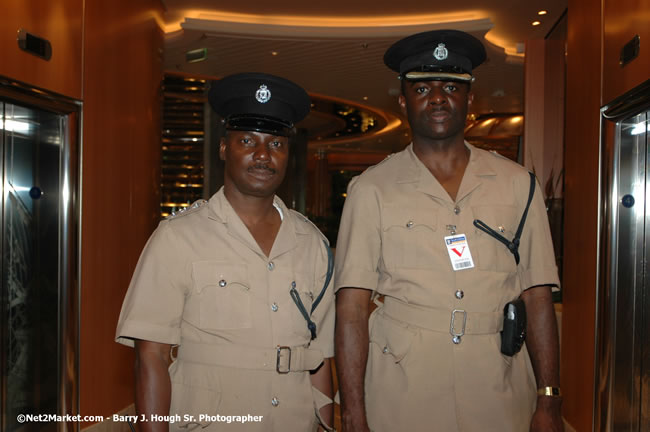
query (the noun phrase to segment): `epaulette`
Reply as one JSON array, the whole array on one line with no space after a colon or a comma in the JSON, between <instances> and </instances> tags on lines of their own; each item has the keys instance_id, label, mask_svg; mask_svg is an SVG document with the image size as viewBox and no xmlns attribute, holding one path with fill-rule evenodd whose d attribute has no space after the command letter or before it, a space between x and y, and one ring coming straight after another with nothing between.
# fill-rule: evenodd
<instances>
[{"instance_id":1,"label":"epaulette","mask_svg":"<svg viewBox=\"0 0 650 432\"><path fill-rule=\"evenodd\" d=\"M364 172L366 171L370 172L371 171L375 168L385 163L395 155L397 153L392 153L390 154L389 154L382 160L376 164L368 167Z\"/></svg>"},{"instance_id":2,"label":"epaulette","mask_svg":"<svg viewBox=\"0 0 650 432\"><path fill-rule=\"evenodd\" d=\"M190 205L186 207L180 208L179 210L173 211L165 218L167 219L173 219L185 215L195 212L196 210L205 205L208 201L204 199L201 199L196 201Z\"/></svg>"},{"instance_id":3,"label":"epaulette","mask_svg":"<svg viewBox=\"0 0 650 432\"><path fill-rule=\"evenodd\" d=\"M297 218L310 225L315 229L315 231L319 233L322 238L326 243L329 247L329 242L327 238L315 224L305 216L301 213L295 210L291 209L289 209Z\"/></svg>"},{"instance_id":4,"label":"epaulette","mask_svg":"<svg viewBox=\"0 0 650 432\"><path fill-rule=\"evenodd\" d=\"M493 154L493 155L505 160L507 160L512 162L512 160L499 153L495 150L489 150L489 153Z\"/></svg>"}]
</instances>

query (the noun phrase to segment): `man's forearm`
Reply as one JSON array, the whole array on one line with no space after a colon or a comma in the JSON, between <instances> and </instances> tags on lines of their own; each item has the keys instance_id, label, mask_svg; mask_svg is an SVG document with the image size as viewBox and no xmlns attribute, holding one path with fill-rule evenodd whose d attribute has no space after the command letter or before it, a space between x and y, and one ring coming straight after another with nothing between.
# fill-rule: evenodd
<instances>
[{"instance_id":1,"label":"man's forearm","mask_svg":"<svg viewBox=\"0 0 650 432\"><path fill-rule=\"evenodd\" d=\"M144 341L136 341L135 384L135 403L136 413L146 419L151 419L153 414L164 416L169 415L171 396L171 382L168 370L168 361L169 345L157 344ZM141 431L150 432L169 431L169 422L158 422L146 421L138 423Z\"/></svg>"},{"instance_id":2,"label":"man's forearm","mask_svg":"<svg viewBox=\"0 0 650 432\"><path fill-rule=\"evenodd\" d=\"M351 430L367 428L364 397L364 382L369 343L368 326L369 300L370 292L366 290L347 288L338 291L336 303L337 312L335 336L337 373L339 380L342 421L345 431L347 426ZM352 429L351 425L356 423L356 428Z\"/></svg>"},{"instance_id":3,"label":"man's forearm","mask_svg":"<svg viewBox=\"0 0 650 432\"><path fill-rule=\"evenodd\" d=\"M521 296L526 305L527 317L527 336L526 343L530 356L538 388L548 386L559 387L559 347L557 323L551 297L551 289L547 286L538 286L525 291Z\"/></svg>"},{"instance_id":4,"label":"man's forearm","mask_svg":"<svg viewBox=\"0 0 650 432\"><path fill-rule=\"evenodd\" d=\"M527 313L527 339L526 343L533 368L538 389L546 387L560 387L559 368L559 345L557 323L551 297L551 290L549 286L540 286L526 290L521 296L526 305ZM558 397L538 395L536 410L531 421L530 431L559 432L563 431L561 412L562 399Z\"/></svg>"}]
</instances>

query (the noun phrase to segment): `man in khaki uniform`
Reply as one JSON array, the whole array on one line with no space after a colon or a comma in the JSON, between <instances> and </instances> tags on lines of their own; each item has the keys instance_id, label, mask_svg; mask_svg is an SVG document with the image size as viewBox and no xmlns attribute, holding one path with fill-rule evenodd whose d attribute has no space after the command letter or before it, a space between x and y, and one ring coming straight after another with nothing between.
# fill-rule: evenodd
<instances>
[{"instance_id":1,"label":"man in khaki uniform","mask_svg":"<svg viewBox=\"0 0 650 432\"><path fill-rule=\"evenodd\" d=\"M139 426L145 430L282 431L330 430L332 422L332 388L330 360L333 355L334 296L329 286L333 264L325 237L302 215L290 209L274 194L285 174L288 157L288 138L295 130L293 125L307 115L311 101L303 89L288 80L264 74L237 74L214 83L208 96L212 106L225 120L226 133L220 144L220 156L225 162L224 186L208 201L194 204L190 209L162 221L145 246L125 298L116 333L117 341L136 348L136 406ZM178 346L178 352L168 371L168 360L172 346ZM168 422L155 422L163 414Z\"/></svg>"},{"instance_id":2,"label":"man in khaki uniform","mask_svg":"<svg viewBox=\"0 0 650 432\"><path fill-rule=\"evenodd\" d=\"M399 41L388 50L383 60L403 79L399 104L411 124L413 144L350 181L337 244L335 289L337 293L336 357L341 393L343 431L482 431L509 432L561 430L557 329L550 290L559 284L542 193L537 183L521 237L519 265L506 246L473 225L478 218L508 240L513 239L527 203L531 181L527 170L510 161L464 142L464 124L471 98L472 69L484 61L486 54L481 42L466 33L450 30L421 33ZM526 304L528 319L526 346L512 357L500 353L504 305L520 296ZM369 318L369 299L386 296Z\"/></svg>"}]
</instances>

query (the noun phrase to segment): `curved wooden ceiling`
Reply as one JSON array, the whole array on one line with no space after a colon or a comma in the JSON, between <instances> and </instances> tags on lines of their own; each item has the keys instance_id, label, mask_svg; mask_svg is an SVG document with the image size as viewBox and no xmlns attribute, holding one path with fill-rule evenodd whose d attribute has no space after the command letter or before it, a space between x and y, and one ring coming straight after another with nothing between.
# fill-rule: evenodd
<instances>
[{"instance_id":1,"label":"curved wooden ceiling","mask_svg":"<svg viewBox=\"0 0 650 432\"><path fill-rule=\"evenodd\" d=\"M567 0L532 0L525 2L514 0L467 0L461 4L450 2L400 2L384 0L309 2L290 0L277 0L273 2L216 2L208 0L163 0L167 8L165 18L166 41L165 50L165 69L218 77L237 72L258 71L284 76L303 86L307 91L366 105L391 117L401 118L397 104L399 85L396 75L383 64L383 55L388 46L405 35L436 28L453 28L468 31L483 41L488 51L488 61L474 71L477 79L473 86L475 101L470 111L475 114L494 112L521 112L523 108L523 48L527 40L544 38L566 9ZM186 63L185 52L201 48L207 48L207 57L204 62ZM403 126L392 131L401 141L408 139ZM541 17L536 13L546 9L547 14ZM542 22L537 26L530 25L535 19Z\"/></svg>"}]
</instances>

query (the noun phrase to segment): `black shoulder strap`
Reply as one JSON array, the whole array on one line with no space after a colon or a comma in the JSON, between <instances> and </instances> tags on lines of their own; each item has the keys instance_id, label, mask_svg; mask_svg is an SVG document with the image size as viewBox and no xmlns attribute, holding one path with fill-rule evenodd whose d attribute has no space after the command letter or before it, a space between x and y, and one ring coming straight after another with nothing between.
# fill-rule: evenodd
<instances>
[{"instance_id":1,"label":"black shoulder strap","mask_svg":"<svg viewBox=\"0 0 650 432\"><path fill-rule=\"evenodd\" d=\"M327 250L328 262L327 272L324 285L319 294L312 304L311 311L308 313L303 303L295 286L295 282L291 287L290 294L299 311L307 322L308 329L310 330L312 340L316 338L316 324L311 319L311 315L314 311L321 301L328 287L332 277L334 268L334 263L332 251L326 241L322 240Z\"/></svg>"},{"instance_id":2,"label":"black shoulder strap","mask_svg":"<svg viewBox=\"0 0 650 432\"><path fill-rule=\"evenodd\" d=\"M311 313L315 312L314 311L321 301L324 295L333 275L334 267L334 263L333 254L331 249L325 240L322 240L326 248L328 258L328 262L327 273L325 281L320 293L317 297L312 304Z\"/></svg>"},{"instance_id":3,"label":"black shoulder strap","mask_svg":"<svg viewBox=\"0 0 650 432\"><path fill-rule=\"evenodd\" d=\"M528 211L534 195L535 187L535 177L533 173L529 171L530 179L530 189L527 203L514 238L511 242L482 221L477 219L472 223L478 228L502 243L509 249L514 256L517 265L519 264L520 258L518 250L520 239L527 216Z\"/></svg>"}]
</instances>

